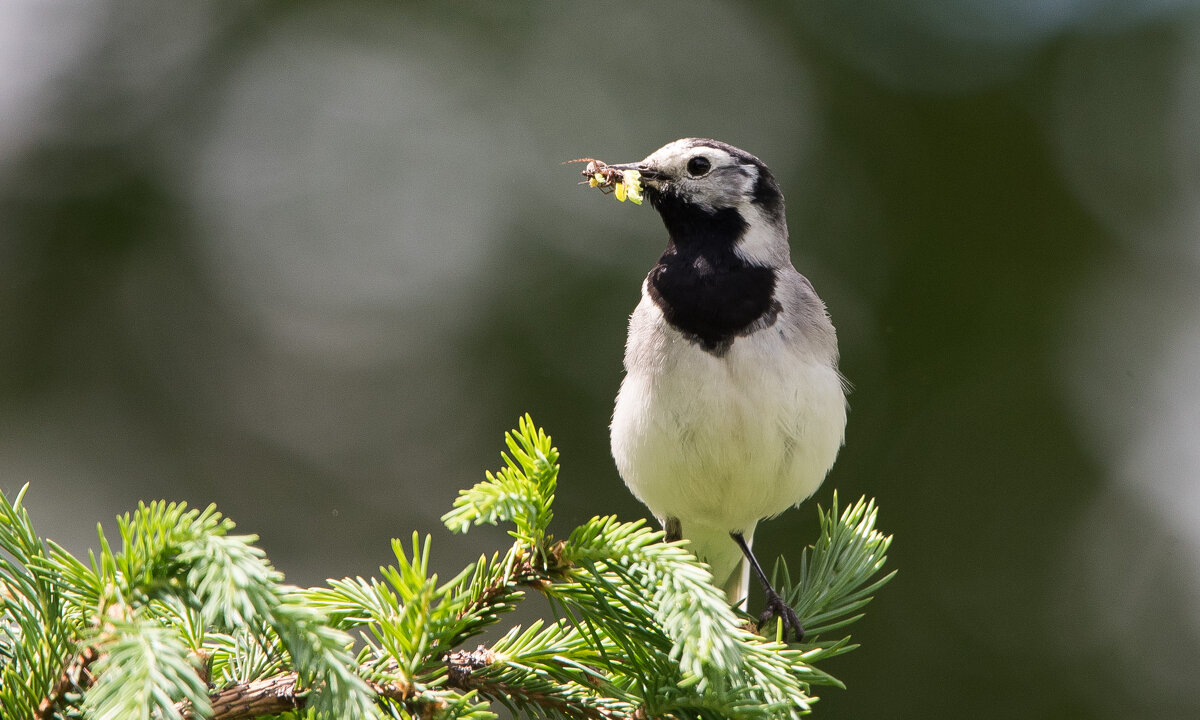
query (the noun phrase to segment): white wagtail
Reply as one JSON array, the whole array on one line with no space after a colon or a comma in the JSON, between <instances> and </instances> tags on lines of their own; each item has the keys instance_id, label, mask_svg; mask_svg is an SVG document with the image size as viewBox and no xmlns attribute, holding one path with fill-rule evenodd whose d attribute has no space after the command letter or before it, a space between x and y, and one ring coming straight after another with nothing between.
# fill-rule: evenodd
<instances>
[{"instance_id":1,"label":"white wagtail","mask_svg":"<svg viewBox=\"0 0 1200 720\"><path fill-rule=\"evenodd\" d=\"M847 409L835 332L824 305L809 282L791 264L783 196L766 165L749 153L715 140L690 138L669 143L640 162L607 167L639 171L646 197L661 215L669 235L667 247L642 284L642 298L630 318L624 364L626 373L616 400L611 430L611 450L623 480L665 527L668 539L687 538L694 553L709 563L715 580L734 604L745 601L751 568L762 583L768 604L759 624L776 615L798 639L804 634L797 616L772 587L750 549L756 524L806 499L820 486L843 443Z\"/></svg>"}]
</instances>

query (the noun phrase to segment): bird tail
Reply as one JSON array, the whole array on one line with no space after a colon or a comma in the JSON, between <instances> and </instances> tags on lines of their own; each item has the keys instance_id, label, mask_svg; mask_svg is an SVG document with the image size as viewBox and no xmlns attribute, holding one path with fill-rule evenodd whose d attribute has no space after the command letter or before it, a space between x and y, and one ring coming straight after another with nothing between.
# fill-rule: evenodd
<instances>
[{"instance_id":1,"label":"bird tail","mask_svg":"<svg viewBox=\"0 0 1200 720\"><path fill-rule=\"evenodd\" d=\"M723 588L729 603L746 611L749 591L750 568L747 560L743 557L738 566L730 576Z\"/></svg>"},{"instance_id":2,"label":"bird tail","mask_svg":"<svg viewBox=\"0 0 1200 720\"><path fill-rule=\"evenodd\" d=\"M750 569L742 552L728 530L692 523L682 525L683 536L690 541L690 550L699 558L707 562L711 570L714 584L723 591L730 603L744 608L749 589ZM748 546L752 543L754 527L742 532L742 536Z\"/></svg>"},{"instance_id":3,"label":"bird tail","mask_svg":"<svg viewBox=\"0 0 1200 720\"><path fill-rule=\"evenodd\" d=\"M743 610L747 610L750 587L750 564L739 548L737 552L738 561L722 587L730 604ZM748 531L741 533L747 548L752 548L755 528L751 527Z\"/></svg>"}]
</instances>

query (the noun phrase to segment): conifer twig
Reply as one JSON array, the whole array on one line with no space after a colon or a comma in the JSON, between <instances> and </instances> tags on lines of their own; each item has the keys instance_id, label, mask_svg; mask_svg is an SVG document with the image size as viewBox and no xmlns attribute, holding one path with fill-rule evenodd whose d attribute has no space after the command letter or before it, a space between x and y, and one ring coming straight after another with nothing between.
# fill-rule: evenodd
<instances>
[{"instance_id":1,"label":"conifer twig","mask_svg":"<svg viewBox=\"0 0 1200 720\"><path fill-rule=\"evenodd\" d=\"M207 720L246 720L305 708L307 704L307 690L302 688L297 673L288 672L256 680L234 684L214 692L209 695L212 711ZM376 698L384 698L403 702L410 699L410 688L397 684L386 684L370 683L368 685ZM195 720L196 715L181 702L177 707L187 720Z\"/></svg>"},{"instance_id":2,"label":"conifer twig","mask_svg":"<svg viewBox=\"0 0 1200 720\"><path fill-rule=\"evenodd\" d=\"M36 711L36 719L41 720L49 720L52 716L55 708L66 693L75 690L85 690L92 685L94 679L88 668L101 656L99 650L92 646L88 646L72 659L65 668L59 681L42 700Z\"/></svg>"},{"instance_id":3,"label":"conifer twig","mask_svg":"<svg viewBox=\"0 0 1200 720\"><path fill-rule=\"evenodd\" d=\"M298 678L297 673L291 672L267 678L234 685L211 694L212 720L245 720L265 715L273 715L305 707L307 699L303 691L297 688ZM189 711L184 716L190 719L196 717Z\"/></svg>"}]
</instances>

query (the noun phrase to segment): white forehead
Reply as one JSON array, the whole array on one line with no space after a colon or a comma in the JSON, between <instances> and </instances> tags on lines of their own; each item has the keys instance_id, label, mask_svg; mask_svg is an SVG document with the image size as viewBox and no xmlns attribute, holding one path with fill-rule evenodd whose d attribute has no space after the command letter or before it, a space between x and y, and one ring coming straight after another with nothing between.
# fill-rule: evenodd
<instances>
[{"instance_id":1,"label":"white forehead","mask_svg":"<svg viewBox=\"0 0 1200 720\"><path fill-rule=\"evenodd\" d=\"M726 207L741 207L752 203L756 183L759 177L759 169L752 157L734 148L715 141L693 138L685 138L668 144L651 154L642 162L662 173L655 179L648 180L652 184L671 187L675 195L685 199L692 204L709 210ZM693 177L687 168L689 161L703 155L712 169Z\"/></svg>"},{"instance_id":2,"label":"white forehead","mask_svg":"<svg viewBox=\"0 0 1200 720\"><path fill-rule=\"evenodd\" d=\"M671 142L657 150L646 158L643 162L662 167L671 167L684 164L693 157L702 155L715 165L721 165L738 164L738 160L728 152L720 148L699 144L696 139L686 138Z\"/></svg>"}]
</instances>

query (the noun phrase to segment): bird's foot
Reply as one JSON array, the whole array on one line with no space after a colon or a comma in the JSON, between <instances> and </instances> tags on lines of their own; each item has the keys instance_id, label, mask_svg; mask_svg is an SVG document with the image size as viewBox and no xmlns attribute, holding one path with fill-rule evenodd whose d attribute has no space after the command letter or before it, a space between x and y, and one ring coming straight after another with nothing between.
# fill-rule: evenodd
<instances>
[{"instance_id":1,"label":"bird's foot","mask_svg":"<svg viewBox=\"0 0 1200 720\"><path fill-rule=\"evenodd\" d=\"M804 638L804 630L797 614L774 589L766 588L766 608L759 618L759 629L774 618L779 618L784 626L782 636L785 643L790 635L794 635L796 642L802 642Z\"/></svg>"}]
</instances>

